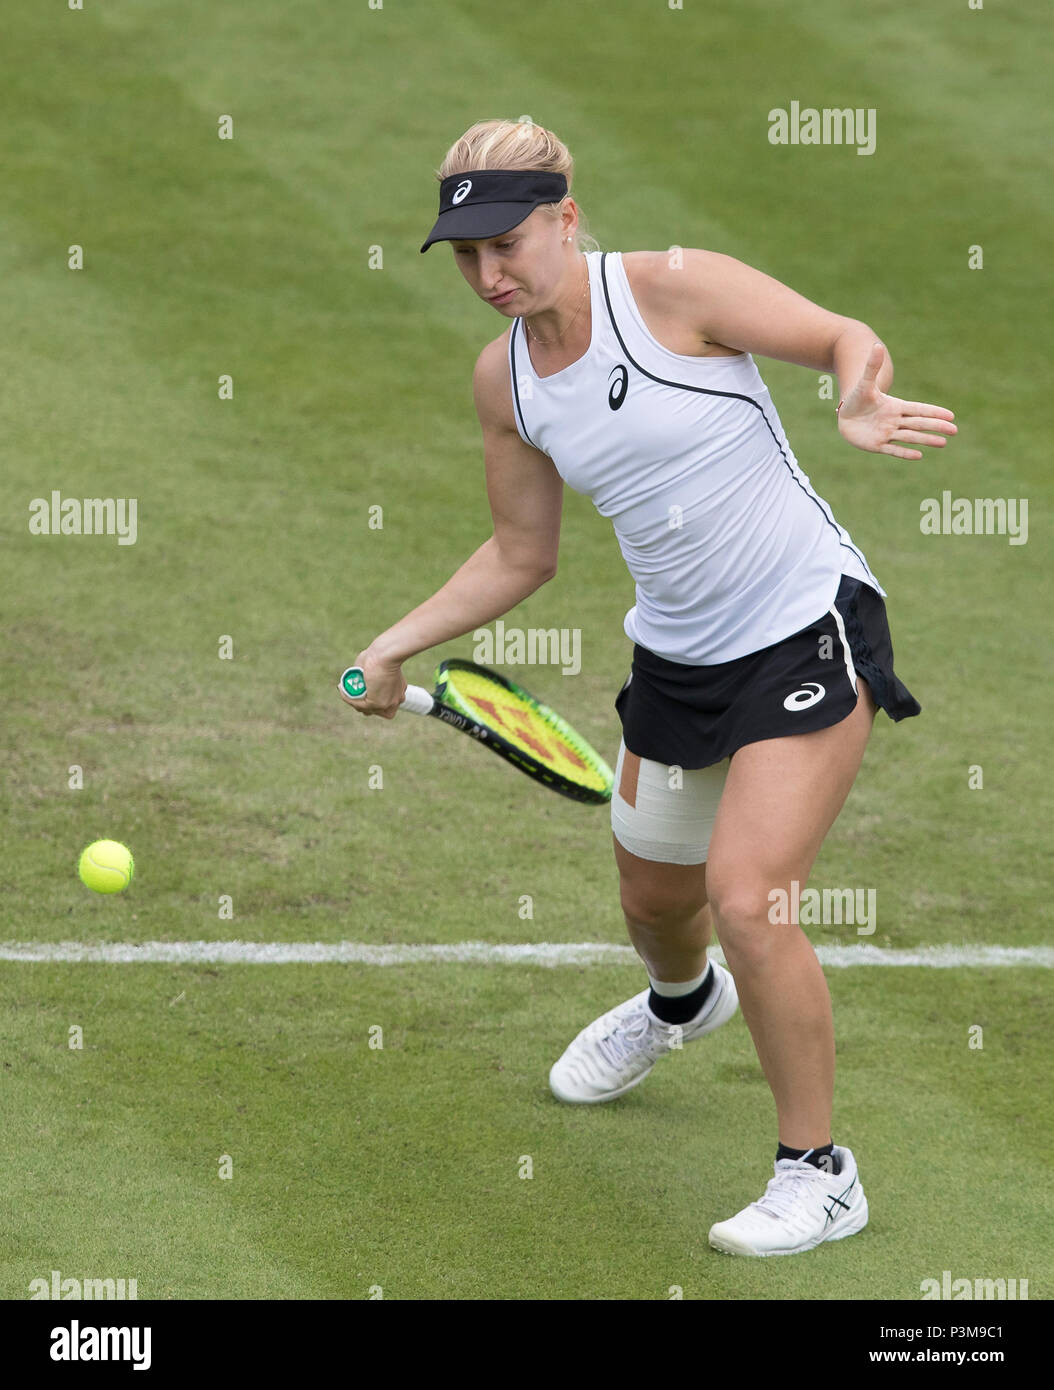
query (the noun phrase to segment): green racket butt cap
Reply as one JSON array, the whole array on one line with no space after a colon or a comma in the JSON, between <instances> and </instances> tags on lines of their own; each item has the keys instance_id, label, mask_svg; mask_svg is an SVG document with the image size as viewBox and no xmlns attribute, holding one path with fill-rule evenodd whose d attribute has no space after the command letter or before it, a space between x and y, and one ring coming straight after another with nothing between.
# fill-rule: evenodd
<instances>
[{"instance_id":1,"label":"green racket butt cap","mask_svg":"<svg viewBox=\"0 0 1054 1390\"><path fill-rule=\"evenodd\" d=\"M351 667L344 672L341 678L341 689L351 698L361 698L365 696L366 686L363 670L358 667Z\"/></svg>"}]
</instances>

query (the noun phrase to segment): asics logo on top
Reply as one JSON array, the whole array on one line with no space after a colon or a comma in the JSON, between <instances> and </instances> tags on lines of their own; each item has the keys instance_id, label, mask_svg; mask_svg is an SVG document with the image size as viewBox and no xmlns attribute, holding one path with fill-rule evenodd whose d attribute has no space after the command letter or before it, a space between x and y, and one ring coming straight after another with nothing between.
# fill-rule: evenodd
<instances>
[{"instance_id":1,"label":"asics logo on top","mask_svg":"<svg viewBox=\"0 0 1054 1390\"><path fill-rule=\"evenodd\" d=\"M821 684L814 682L805 682L802 689L795 691L784 700L783 707L789 711L803 710L812 706L825 696L825 689Z\"/></svg>"},{"instance_id":2,"label":"asics logo on top","mask_svg":"<svg viewBox=\"0 0 1054 1390\"><path fill-rule=\"evenodd\" d=\"M617 380L613 382L609 390L608 401L610 408L614 411L620 408L625 398L628 387L628 372L625 364L618 364L609 375L609 381L612 376L616 376Z\"/></svg>"},{"instance_id":3,"label":"asics logo on top","mask_svg":"<svg viewBox=\"0 0 1054 1390\"><path fill-rule=\"evenodd\" d=\"M472 187L472 179L464 179L456 188L451 200L452 204L460 204L468 194Z\"/></svg>"}]
</instances>

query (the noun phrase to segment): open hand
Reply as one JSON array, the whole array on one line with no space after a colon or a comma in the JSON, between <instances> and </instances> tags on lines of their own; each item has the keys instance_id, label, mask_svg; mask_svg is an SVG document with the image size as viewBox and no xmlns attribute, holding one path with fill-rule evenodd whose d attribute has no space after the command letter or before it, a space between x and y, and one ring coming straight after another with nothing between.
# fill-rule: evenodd
<instances>
[{"instance_id":1,"label":"open hand","mask_svg":"<svg viewBox=\"0 0 1054 1390\"><path fill-rule=\"evenodd\" d=\"M907 401L884 394L877 388L876 380L886 356L884 345L875 343L857 383L845 398L838 413L839 431L846 440L860 449L906 459L920 459L921 451L902 448L900 444L914 444L944 447L946 436L957 434L953 411L931 404Z\"/></svg>"}]
</instances>

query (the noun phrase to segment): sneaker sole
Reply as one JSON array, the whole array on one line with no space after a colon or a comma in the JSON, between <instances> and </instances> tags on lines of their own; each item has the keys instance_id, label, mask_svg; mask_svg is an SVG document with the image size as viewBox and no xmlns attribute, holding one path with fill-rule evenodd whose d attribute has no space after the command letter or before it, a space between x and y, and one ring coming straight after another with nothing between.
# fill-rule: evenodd
<instances>
[{"instance_id":1,"label":"sneaker sole","mask_svg":"<svg viewBox=\"0 0 1054 1390\"><path fill-rule=\"evenodd\" d=\"M638 1085L649 1075L655 1064L653 1063L645 1071L641 1073L626 1085L616 1090L596 1096L585 1097L578 1095L569 1095L560 1091L554 1083L550 1075L550 1088L554 1096L565 1103L574 1104L598 1104L605 1103L620 1097Z\"/></svg>"},{"instance_id":2,"label":"sneaker sole","mask_svg":"<svg viewBox=\"0 0 1054 1390\"><path fill-rule=\"evenodd\" d=\"M755 1250L736 1243L733 1239L721 1235L716 1239L710 1233L709 1244L714 1250L722 1253L747 1257L768 1257L794 1254L807 1252L826 1242L843 1239L864 1229L868 1223L869 1211L866 1195L859 1206L845 1222L829 1234L825 1234L793 1248L773 1250Z\"/></svg>"}]
</instances>

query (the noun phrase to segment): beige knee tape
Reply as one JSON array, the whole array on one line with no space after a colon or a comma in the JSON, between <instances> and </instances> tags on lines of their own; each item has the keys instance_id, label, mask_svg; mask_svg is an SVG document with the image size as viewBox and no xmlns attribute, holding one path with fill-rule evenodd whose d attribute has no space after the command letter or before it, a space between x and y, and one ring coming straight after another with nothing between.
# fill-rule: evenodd
<instances>
[{"instance_id":1,"label":"beige knee tape","mask_svg":"<svg viewBox=\"0 0 1054 1390\"><path fill-rule=\"evenodd\" d=\"M630 754L621 740L615 772L615 784L611 802L611 825L618 842L632 854L648 860L689 865L706 862L715 817L729 766L729 759L707 768L684 770Z\"/></svg>"}]
</instances>

